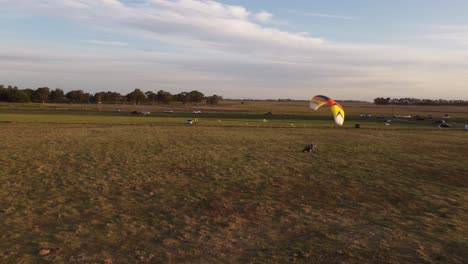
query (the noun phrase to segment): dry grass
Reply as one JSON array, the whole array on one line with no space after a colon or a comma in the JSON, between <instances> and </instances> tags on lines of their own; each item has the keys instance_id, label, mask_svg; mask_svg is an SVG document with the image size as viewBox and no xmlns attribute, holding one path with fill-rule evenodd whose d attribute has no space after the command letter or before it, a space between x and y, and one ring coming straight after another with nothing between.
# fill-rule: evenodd
<instances>
[{"instance_id":1,"label":"dry grass","mask_svg":"<svg viewBox=\"0 0 468 264\"><path fill-rule=\"evenodd\" d=\"M330 111L327 107L323 107L318 111L314 111L308 108L307 102L257 102L223 101L219 106L209 107L205 105L193 105L185 106L178 104L166 106L157 105L153 106L149 105L140 106L128 105L102 105L102 111L98 111L97 105L37 104L0 104L0 123L37 123L100 124L143 124L180 126L185 124L188 119L198 118L199 126L232 127L254 127L258 128L273 127L318 128L328 128L335 127ZM353 128L356 123L360 123L362 128L367 128L384 130L399 129L437 129L437 124L433 123L446 113L453 117L447 120L455 129L463 129L468 122L468 107L452 106L378 106L371 104L347 103L345 107L346 111L346 120L343 128ZM430 120L419 121L414 119L392 118L392 114L409 115L433 115L434 119ZM150 116L134 116L129 113L134 110L152 111ZM358 116L363 113L369 113L375 116L366 120ZM204 113L200 115L191 114L193 109L201 109ZM172 109L176 112L170 115L161 112L165 109ZM114 108L121 108L122 112L115 113L110 110ZM376 114L385 114L387 118L376 118ZM385 125L386 119L393 119L390 126ZM265 116L265 112L273 112L272 116Z\"/></svg>"},{"instance_id":2,"label":"dry grass","mask_svg":"<svg viewBox=\"0 0 468 264\"><path fill-rule=\"evenodd\" d=\"M258 113L262 114L270 111L275 114L286 115L310 115L329 116L329 110L324 108L322 111L314 111L309 108L308 102L282 101L221 101L219 105L215 106L208 106L204 104L186 105L178 103L172 103L167 105L155 104L154 105L148 104L136 106L132 104L103 104L99 106L96 104L49 104L27 103L22 104L16 103L0 103L0 112L4 111L19 110L66 111L73 112L79 111L80 113L87 112L96 112L100 110L103 112L108 112L117 108L127 112L135 110L157 112L161 112L167 109L171 109L177 112L191 112L194 110L202 110L205 112L222 112L227 113L231 112L238 113ZM398 105L394 106L388 105L376 105L369 103L342 103L348 116L358 116L363 113L393 115L393 114L408 115L423 115L432 114L435 118L440 117L447 113L454 117L468 118L468 106L436 106Z\"/></svg>"},{"instance_id":3,"label":"dry grass","mask_svg":"<svg viewBox=\"0 0 468 264\"><path fill-rule=\"evenodd\" d=\"M465 131L394 131L372 130L235 128L219 127L176 127L117 125L13 124L0 124L0 166L0 224L0 263L103 263L106 258L116 263L413 263L463 263L467 256L468 164L468 138ZM302 147L308 143L318 144L319 150L314 154L301 153ZM50 250L49 254L41 255L41 250Z\"/></svg>"}]
</instances>

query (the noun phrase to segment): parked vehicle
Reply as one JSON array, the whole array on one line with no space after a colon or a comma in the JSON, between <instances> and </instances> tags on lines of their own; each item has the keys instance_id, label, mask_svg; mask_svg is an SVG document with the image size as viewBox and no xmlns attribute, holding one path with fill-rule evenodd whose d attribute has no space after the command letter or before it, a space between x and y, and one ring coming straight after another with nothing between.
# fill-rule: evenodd
<instances>
[{"instance_id":1,"label":"parked vehicle","mask_svg":"<svg viewBox=\"0 0 468 264\"><path fill-rule=\"evenodd\" d=\"M132 112L131 113L131 114L136 115L143 115L145 116L150 115L150 112L140 111L134 111Z\"/></svg>"}]
</instances>

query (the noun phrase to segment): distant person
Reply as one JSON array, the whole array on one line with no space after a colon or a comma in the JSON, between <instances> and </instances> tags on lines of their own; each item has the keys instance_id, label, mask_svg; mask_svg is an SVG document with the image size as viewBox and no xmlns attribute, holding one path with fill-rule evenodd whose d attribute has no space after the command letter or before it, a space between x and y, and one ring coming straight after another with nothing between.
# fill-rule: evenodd
<instances>
[{"instance_id":1,"label":"distant person","mask_svg":"<svg viewBox=\"0 0 468 264\"><path fill-rule=\"evenodd\" d=\"M303 152L315 152L317 148L317 146L313 144L310 144L306 146L303 150Z\"/></svg>"}]
</instances>

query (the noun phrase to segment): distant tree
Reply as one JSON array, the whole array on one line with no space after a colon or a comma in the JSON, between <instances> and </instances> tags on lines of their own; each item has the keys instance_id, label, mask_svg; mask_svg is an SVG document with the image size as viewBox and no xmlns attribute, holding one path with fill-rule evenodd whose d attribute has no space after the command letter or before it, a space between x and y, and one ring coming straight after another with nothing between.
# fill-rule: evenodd
<instances>
[{"instance_id":1,"label":"distant tree","mask_svg":"<svg viewBox=\"0 0 468 264\"><path fill-rule=\"evenodd\" d=\"M93 95L89 93L85 93L84 96L84 101L82 102L87 103L91 103L93 96Z\"/></svg>"},{"instance_id":2,"label":"distant tree","mask_svg":"<svg viewBox=\"0 0 468 264\"><path fill-rule=\"evenodd\" d=\"M94 103L100 103L98 102L105 103L115 103L115 104L121 101L122 101L122 96L120 93L108 91L106 92L102 91L96 93L92 96L91 101Z\"/></svg>"},{"instance_id":3,"label":"distant tree","mask_svg":"<svg viewBox=\"0 0 468 264\"><path fill-rule=\"evenodd\" d=\"M9 94L9 102L17 102L21 103L30 102L30 98L31 99L27 92L26 92L23 90L13 89L15 90L11 90Z\"/></svg>"},{"instance_id":4,"label":"distant tree","mask_svg":"<svg viewBox=\"0 0 468 264\"><path fill-rule=\"evenodd\" d=\"M128 101L133 102L137 105L145 101L146 97L144 93L139 89L135 89L134 91L126 95Z\"/></svg>"},{"instance_id":5,"label":"distant tree","mask_svg":"<svg viewBox=\"0 0 468 264\"><path fill-rule=\"evenodd\" d=\"M7 87L6 89L4 85L0 85L0 102L7 102L8 96L8 92Z\"/></svg>"},{"instance_id":6,"label":"distant tree","mask_svg":"<svg viewBox=\"0 0 468 264\"><path fill-rule=\"evenodd\" d=\"M30 96L29 95L26 91L22 90L15 90L11 95L11 99L10 97L11 102L22 102L20 103L30 102L31 100Z\"/></svg>"},{"instance_id":7,"label":"distant tree","mask_svg":"<svg viewBox=\"0 0 468 264\"><path fill-rule=\"evenodd\" d=\"M206 103L210 105L216 105L218 104L221 99L222 101L222 97L217 95L212 95L214 96L210 96L206 97Z\"/></svg>"},{"instance_id":8,"label":"distant tree","mask_svg":"<svg viewBox=\"0 0 468 264\"><path fill-rule=\"evenodd\" d=\"M146 93L145 91L145 95L148 101L150 101L152 104L153 106L154 104L157 100L157 94L151 91L147 91Z\"/></svg>"},{"instance_id":9,"label":"distant tree","mask_svg":"<svg viewBox=\"0 0 468 264\"><path fill-rule=\"evenodd\" d=\"M182 92L180 93L175 95L175 100L184 104L188 103L190 100L189 94L186 92Z\"/></svg>"},{"instance_id":10,"label":"distant tree","mask_svg":"<svg viewBox=\"0 0 468 264\"><path fill-rule=\"evenodd\" d=\"M460 100L455 100L435 99L437 100L429 99L405 98L386 98L380 97L374 99L374 103L377 104L385 104L406 105L468 105L468 101Z\"/></svg>"},{"instance_id":11,"label":"distant tree","mask_svg":"<svg viewBox=\"0 0 468 264\"><path fill-rule=\"evenodd\" d=\"M123 104L127 104L126 103L128 100L126 96L124 95L120 95L117 100L119 100L116 102L119 102Z\"/></svg>"},{"instance_id":12,"label":"distant tree","mask_svg":"<svg viewBox=\"0 0 468 264\"><path fill-rule=\"evenodd\" d=\"M106 93L106 102L109 102L117 104L118 102L122 100L121 98L123 97L120 93L116 92L110 92L110 91Z\"/></svg>"},{"instance_id":13,"label":"distant tree","mask_svg":"<svg viewBox=\"0 0 468 264\"><path fill-rule=\"evenodd\" d=\"M55 88L57 89L50 91L49 97L49 101L51 102L58 103L63 102L65 99L65 95L63 90L59 88Z\"/></svg>"},{"instance_id":14,"label":"distant tree","mask_svg":"<svg viewBox=\"0 0 468 264\"><path fill-rule=\"evenodd\" d=\"M100 103L105 102L105 94L107 93L103 92L98 92L94 94L92 100L93 103Z\"/></svg>"},{"instance_id":15,"label":"distant tree","mask_svg":"<svg viewBox=\"0 0 468 264\"><path fill-rule=\"evenodd\" d=\"M84 91L82 90L73 90L69 92L65 95L65 96L68 102L73 103L82 103L86 102L86 95Z\"/></svg>"},{"instance_id":16,"label":"distant tree","mask_svg":"<svg viewBox=\"0 0 468 264\"><path fill-rule=\"evenodd\" d=\"M24 90L27 94L29 98L30 103L32 100L33 102L34 93L35 91L33 89L27 88L28 89L24 89Z\"/></svg>"},{"instance_id":17,"label":"distant tree","mask_svg":"<svg viewBox=\"0 0 468 264\"><path fill-rule=\"evenodd\" d=\"M47 102L49 97L50 91L51 90L47 87L40 87L35 91L33 95L35 100L39 102L43 103Z\"/></svg>"},{"instance_id":18,"label":"distant tree","mask_svg":"<svg viewBox=\"0 0 468 264\"><path fill-rule=\"evenodd\" d=\"M188 97L189 95L189 101L193 103L198 103L203 101L205 97L204 94L198 91L194 90L194 91L189 92Z\"/></svg>"},{"instance_id":19,"label":"distant tree","mask_svg":"<svg viewBox=\"0 0 468 264\"><path fill-rule=\"evenodd\" d=\"M65 94L63 90L59 88L52 90L47 87L40 87L35 90L31 89L19 89L18 87L9 85L0 85L0 101L5 102L47 102L58 103L62 102L75 103L120 103L132 102L136 104L140 104L148 100L153 103L158 102L166 104L174 100L184 103L199 103L204 101L208 104L214 105L218 103L223 97L216 95L205 97L204 94L196 90L189 92L184 92L174 95L164 90L160 90L156 93L149 91L143 93L140 89L136 89L130 93L123 95L117 92L98 92L94 94L87 93L82 90L74 90L70 91ZM467 101L457 100L434 100L438 104L467 104ZM435 103L432 101L430 102L424 99L419 102L424 103ZM411 99L413 104L415 101L410 98L404 100L407 102ZM395 100L403 100L401 99L392 99Z\"/></svg>"},{"instance_id":20,"label":"distant tree","mask_svg":"<svg viewBox=\"0 0 468 264\"><path fill-rule=\"evenodd\" d=\"M163 90L159 90L156 95L157 101L163 103L167 104L168 103L172 101L173 95L169 92Z\"/></svg>"},{"instance_id":21,"label":"distant tree","mask_svg":"<svg viewBox=\"0 0 468 264\"><path fill-rule=\"evenodd\" d=\"M374 103L377 104L386 105L390 103L391 99L389 98L377 97L379 98L375 98L374 101Z\"/></svg>"},{"instance_id":22,"label":"distant tree","mask_svg":"<svg viewBox=\"0 0 468 264\"><path fill-rule=\"evenodd\" d=\"M19 90L18 87L14 86L15 87L9 86L6 88L2 85L0 88L0 101L7 102L30 102L31 100L30 94L24 90Z\"/></svg>"}]
</instances>

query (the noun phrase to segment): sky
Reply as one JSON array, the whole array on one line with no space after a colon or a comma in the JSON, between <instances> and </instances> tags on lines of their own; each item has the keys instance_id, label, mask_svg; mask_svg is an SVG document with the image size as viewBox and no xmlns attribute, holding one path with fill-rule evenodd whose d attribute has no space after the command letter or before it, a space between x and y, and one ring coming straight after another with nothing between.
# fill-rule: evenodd
<instances>
[{"instance_id":1,"label":"sky","mask_svg":"<svg viewBox=\"0 0 468 264\"><path fill-rule=\"evenodd\" d=\"M198 90L208 95L217 94L229 98L269 99L286 98L306 100L319 93L338 99L359 100L371 100L376 97L410 97L436 99L468 99L468 1L462 0L352 0L163 0L0 0L0 84L31 88L43 87L61 88L66 91L81 89L89 92L112 91L127 93L137 88L147 91L165 90L174 93L185 91Z\"/></svg>"}]
</instances>

